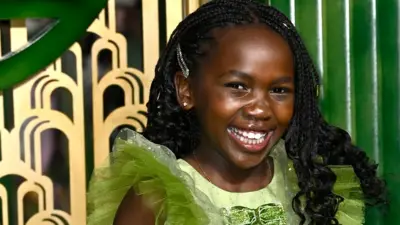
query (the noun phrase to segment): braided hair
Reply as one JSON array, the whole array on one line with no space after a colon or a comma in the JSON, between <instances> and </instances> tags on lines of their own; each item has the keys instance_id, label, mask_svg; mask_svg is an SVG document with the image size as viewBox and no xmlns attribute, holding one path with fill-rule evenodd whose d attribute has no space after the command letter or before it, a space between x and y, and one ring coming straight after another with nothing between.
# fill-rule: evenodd
<instances>
[{"instance_id":1,"label":"braided hair","mask_svg":"<svg viewBox=\"0 0 400 225\"><path fill-rule=\"evenodd\" d=\"M145 137L154 142L169 147L179 159L191 153L195 149L199 132L196 114L184 112L177 100L174 79L175 74L181 70L177 60L177 49L180 45L183 59L190 72L190 76L198 76L197 72L202 60L209 55L211 44L215 38L212 31L229 27L251 24L264 24L271 28L285 39L291 48L295 64L295 97L294 114L289 127L285 136L285 145L288 157L292 160L298 179L299 192L295 196L292 202L292 207L301 219L301 224L305 224L307 216L313 224L339 224L335 216L342 198L332 192L336 176L327 165L352 165L358 177L366 199L374 200L374 204L382 199L384 191L384 183L376 176L377 165L370 162L365 152L352 145L348 133L341 129L330 125L324 120L318 107L317 87L319 83L319 75L305 46L294 26L286 16L274 8L257 2L253 0L212 0L188 16L180 23L172 34L170 39L156 66L154 79L151 86L148 108L148 119L147 126L143 133Z\"/></svg>"}]
</instances>

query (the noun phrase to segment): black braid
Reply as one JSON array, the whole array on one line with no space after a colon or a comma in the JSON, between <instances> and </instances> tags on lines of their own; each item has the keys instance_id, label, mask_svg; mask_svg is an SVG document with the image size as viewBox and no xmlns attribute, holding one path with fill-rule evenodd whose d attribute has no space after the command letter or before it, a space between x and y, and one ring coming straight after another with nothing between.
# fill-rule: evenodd
<instances>
[{"instance_id":1,"label":"black braid","mask_svg":"<svg viewBox=\"0 0 400 225\"><path fill-rule=\"evenodd\" d=\"M318 73L307 50L294 26L287 17L274 8L263 5L252 0L214 0L202 6L192 14L187 17L178 25L160 58L156 67L154 80L151 86L148 108L148 123L143 135L153 142L167 146L180 158L191 153L196 146L199 131L196 116L194 112L187 113L183 111L177 101L174 83L174 76L180 69L177 62L176 51L178 42L181 47L184 59L190 71L190 76L195 76L202 58L207 56L210 48L204 47L213 42L212 29L256 23L264 24L276 31L287 41L293 53L295 64L295 112L285 138L286 149L288 156L293 162L298 179L299 191L293 200L293 208L301 219L301 224L305 223L307 217L311 220L311 224L338 224L335 215L342 198L336 195L332 191L336 176L327 165L352 165L359 179L366 198L378 202L383 201L384 183L377 177L376 170L377 166L371 163L365 153L351 144L351 140L348 134L343 130L330 125L324 120L318 107L317 88L320 82ZM304 196L306 201L299 201Z\"/></svg>"}]
</instances>

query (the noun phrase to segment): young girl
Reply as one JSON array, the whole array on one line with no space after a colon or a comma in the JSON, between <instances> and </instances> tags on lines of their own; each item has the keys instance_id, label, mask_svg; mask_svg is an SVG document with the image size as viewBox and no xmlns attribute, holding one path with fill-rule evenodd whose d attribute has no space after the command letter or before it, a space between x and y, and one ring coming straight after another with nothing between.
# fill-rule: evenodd
<instances>
[{"instance_id":1,"label":"young girl","mask_svg":"<svg viewBox=\"0 0 400 225\"><path fill-rule=\"evenodd\" d=\"M115 144L110 166L97 169L92 180L88 197L90 214L88 220L90 225L147 225L161 224L188 225L317 224L333 224L358 225L364 222L364 203L379 203L383 198L384 184L376 175L376 165L370 163L365 153L351 144L351 139L345 131L330 125L324 120L318 107L318 93L319 77L310 57L296 29L286 16L275 9L250 0L214 0L202 6L178 25L156 67L156 75L152 84L148 106L148 124L142 135L129 130L122 131Z\"/></svg>"}]
</instances>

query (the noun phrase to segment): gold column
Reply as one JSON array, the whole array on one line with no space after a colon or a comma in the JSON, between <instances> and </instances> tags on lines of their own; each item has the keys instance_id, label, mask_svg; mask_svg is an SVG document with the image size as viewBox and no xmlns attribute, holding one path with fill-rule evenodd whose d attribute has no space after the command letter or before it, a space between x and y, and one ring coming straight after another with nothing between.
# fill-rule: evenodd
<instances>
[{"instance_id":1,"label":"gold column","mask_svg":"<svg viewBox=\"0 0 400 225\"><path fill-rule=\"evenodd\" d=\"M195 11L199 6L201 4L199 0L187 0L187 14L189 14Z\"/></svg>"},{"instance_id":2,"label":"gold column","mask_svg":"<svg viewBox=\"0 0 400 225\"><path fill-rule=\"evenodd\" d=\"M183 17L183 5L182 0L168 0L170 1L166 1L166 13L167 21L166 25L167 37L167 41L170 37L170 36Z\"/></svg>"},{"instance_id":3,"label":"gold column","mask_svg":"<svg viewBox=\"0 0 400 225\"><path fill-rule=\"evenodd\" d=\"M147 0L142 2L142 6L143 16L142 14L143 22L143 51L144 71L143 71L145 75L143 79L145 95L145 102L147 102L150 85L154 77L154 69L156 64L159 57L160 46L159 39L159 19L158 12L159 8L158 4L158 0Z\"/></svg>"},{"instance_id":4,"label":"gold column","mask_svg":"<svg viewBox=\"0 0 400 225\"><path fill-rule=\"evenodd\" d=\"M26 113L30 110L30 99L26 96L29 96L29 87L33 81L29 80L15 88L13 91L14 111L15 124L20 124L24 118ZM27 43L27 29L25 25L25 20L12 20L11 23L10 34L11 38L10 43L11 51L16 51L20 48Z\"/></svg>"}]
</instances>

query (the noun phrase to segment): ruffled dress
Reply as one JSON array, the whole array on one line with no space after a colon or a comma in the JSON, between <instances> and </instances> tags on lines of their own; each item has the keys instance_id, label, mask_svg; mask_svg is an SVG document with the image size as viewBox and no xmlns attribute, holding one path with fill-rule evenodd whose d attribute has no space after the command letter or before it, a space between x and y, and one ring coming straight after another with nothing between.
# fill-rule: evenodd
<instances>
[{"instance_id":1,"label":"ruffled dress","mask_svg":"<svg viewBox=\"0 0 400 225\"><path fill-rule=\"evenodd\" d=\"M88 225L112 225L118 208L127 192L133 187L136 194L141 195L150 205L158 205L155 209L156 224L175 225L292 225L299 224L300 219L292 208L292 199L298 190L297 179L291 162L287 157L283 141L278 143L271 152L274 163L274 175L270 184L266 187L257 191L241 193L228 192L214 185L207 180L185 161L181 159L177 159L171 150L163 146L152 143L139 134L129 129L123 129L118 136L109 159L103 167L95 169L89 185L88 197ZM336 217L341 225L359 225L364 224L364 203L358 179L351 166L336 166L331 168L338 177L334 187L335 194L339 195L345 200L340 204Z\"/></svg>"}]
</instances>

